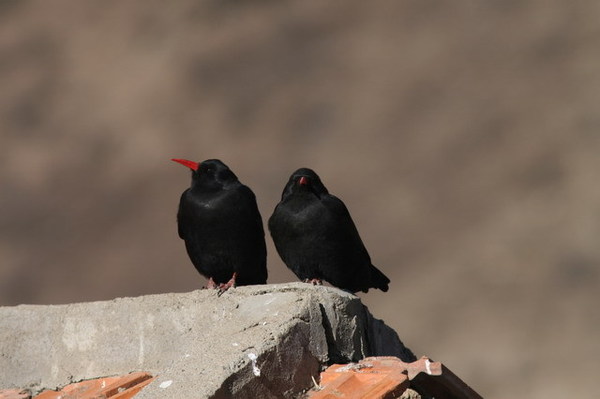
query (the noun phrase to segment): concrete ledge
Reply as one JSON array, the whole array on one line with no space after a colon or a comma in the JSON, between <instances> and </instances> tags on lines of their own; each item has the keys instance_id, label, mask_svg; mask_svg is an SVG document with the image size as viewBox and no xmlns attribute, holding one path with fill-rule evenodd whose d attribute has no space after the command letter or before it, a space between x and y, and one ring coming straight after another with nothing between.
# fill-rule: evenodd
<instances>
[{"instance_id":1,"label":"concrete ledge","mask_svg":"<svg viewBox=\"0 0 600 399\"><path fill-rule=\"evenodd\" d=\"M50 306L26 305L0 308L0 388L27 388L35 392L48 388L52 389L85 379L144 371L158 377L138 394L138 398L269 398L294 396L312 385L311 377L317 378L322 366L328 363L357 361L365 357L383 355L396 356L406 362L414 361L415 357L402 343L394 331L372 316L356 296L334 288L297 283L241 287L228 291L219 297L214 290L199 290L188 293L152 295L133 298L119 298L109 301Z\"/></svg>"}]
</instances>

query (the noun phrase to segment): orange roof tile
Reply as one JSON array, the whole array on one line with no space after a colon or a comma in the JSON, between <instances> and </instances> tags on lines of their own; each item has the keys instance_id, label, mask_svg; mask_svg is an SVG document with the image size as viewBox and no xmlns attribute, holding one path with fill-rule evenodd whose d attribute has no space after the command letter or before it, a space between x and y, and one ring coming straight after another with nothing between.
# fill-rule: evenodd
<instances>
[{"instance_id":1,"label":"orange roof tile","mask_svg":"<svg viewBox=\"0 0 600 399\"><path fill-rule=\"evenodd\" d=\"M139 392L142 388L150 383L154 378L149 374L142 372L138 372L118 377L109 377L83 381L65 386L59 391L46 390L32 399L95 399L100 397L114 399L130 399Z\"/></svg>"},{"instance_id":2,"label":"orange roof tile","mask_svg":"<svg viewBox=\"0 0 600 399\"><path fill-rule=\"evenodd\" d=\"M333 365L321 373L321 390L310 392L309 399L332 399L336 398L353 399L386 399L397 398L410 386L420 393L439 399L483 399L479 395L442 364L425 357L411 363L405 363L395 357L370 357L359 362L345 365Z\"/></svg>"}]
</instances>

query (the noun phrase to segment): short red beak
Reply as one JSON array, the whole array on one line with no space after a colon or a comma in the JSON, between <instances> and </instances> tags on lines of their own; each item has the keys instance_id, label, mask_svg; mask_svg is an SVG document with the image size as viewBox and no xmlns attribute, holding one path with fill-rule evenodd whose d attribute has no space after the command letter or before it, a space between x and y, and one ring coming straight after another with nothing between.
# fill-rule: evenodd
<instances>
[{"instance_id":1,"label":"short red beak","mask_svg":"<svg viewBox=\"0 0 600 399\"><path fill-rule=\"evenodd\" d=\"M199 166L199 163L183 159L170 159L173 161L181 164L195 171L197 171Z\"/></svg>"},{"instance_id":2,"label":"short red beak","mask_svg":"<svg viewBox=\"0 0 600 399\"><path fill-rule=\"evenodd\" d=\"M298 182L301 185L307 185L308 183L308 179L306 178L307 177L301 176Z\"/></svg>"}]
</instances>

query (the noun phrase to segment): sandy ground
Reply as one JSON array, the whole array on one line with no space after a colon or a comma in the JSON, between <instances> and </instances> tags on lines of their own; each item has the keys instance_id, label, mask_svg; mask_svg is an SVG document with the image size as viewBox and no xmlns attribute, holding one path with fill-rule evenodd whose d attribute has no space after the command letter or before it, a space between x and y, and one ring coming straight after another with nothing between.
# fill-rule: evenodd
<instances>
[{"instance_id":1,"label":"sandy ground","mask_svg":"<svg viewBox=\"0 0 600 399\"><path fill-rule=\"evenodd\" d=\"M2 1L0 10L0 304L74 302L152 293L189 291L205 284L191 265L176 233L175 216L179 196L189 183L189 174L169 158L222 159L255 191L264 220L269 217L291 172L302 165L316 169L331 192L345 200L375 264L393 280L389 292L360 295L373 313L387 321L414 352L443 362L488 399L520 395L529 398L594 397L600 353L600 244L600 3L593 1L506 1L441 3L419 0L396 2L244 1L109 1ZM296 280L281 262L268 238L270 283Z\"/></svg>"}]
</instances>

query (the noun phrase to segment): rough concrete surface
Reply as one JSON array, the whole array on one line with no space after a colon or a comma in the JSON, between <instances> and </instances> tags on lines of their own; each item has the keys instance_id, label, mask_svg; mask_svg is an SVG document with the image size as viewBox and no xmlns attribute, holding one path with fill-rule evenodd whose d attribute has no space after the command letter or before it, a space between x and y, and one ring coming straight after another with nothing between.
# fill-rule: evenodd
<instances>
[{"instance_id":1,"label":"rough concrete surface","mask_svg":"<svg viewBox=\"0 0 600 399\"><path fill-rule=\"evenodd\" d=\"M138 398L251 398L292 397L312 385L311 377L317 377L324 363L354 361L370 355L395 355L406 361L414 361L414 356L402 343L394 331L372 316L356 296L334 288L292 283L288 284L239 287L219 296L214 290L199 290L188 293L152 295L133 298L119 298L109 301L46 306L26 305L0 308L0 388L28 388L35 392L48 388L55 388L79 380L146 370L159 378L140 392Z\"/></svg>"}]
</instances>

